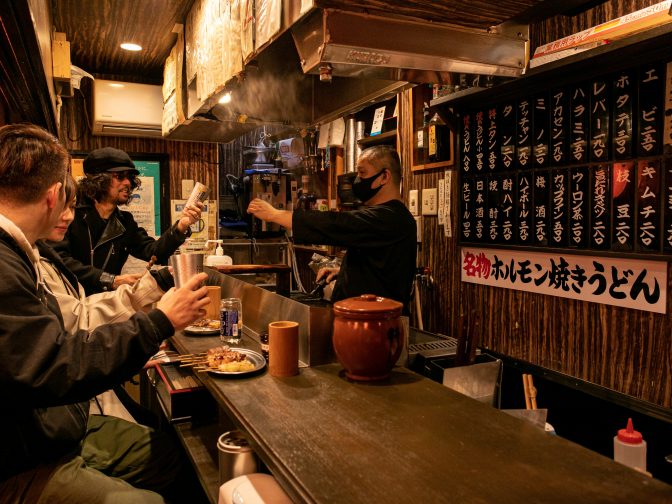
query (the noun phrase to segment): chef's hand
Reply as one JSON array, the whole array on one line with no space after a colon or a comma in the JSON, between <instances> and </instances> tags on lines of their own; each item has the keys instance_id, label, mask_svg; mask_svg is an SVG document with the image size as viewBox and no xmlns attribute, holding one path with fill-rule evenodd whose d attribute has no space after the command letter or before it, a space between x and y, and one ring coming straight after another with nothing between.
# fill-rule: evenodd
<instances>
[{"instance_id":1,"label":"chef's hand","mask_svg":"<svg viewBox=\"0 0 672 504\"><path fill-rule=\"evenodd\" d=\"M133 285L142 277L144 273L136 273L132 274L116 275L111 288L116 289L120 286L125 284L129 285Z\"/></svg>"},{"instance_id":2,"label":"chef's hand","mask_svg":"<svg viewBox=\"0 0 672 504\"><path fill-rule=\"evenodd\" d=\"M182 211L182 214L177 224L177 227L180 232L184 234L190 226L198 221L201 217L201 213L204 207L204 202L198 201L193 205L185 206Z\"/></svg>"},{"instance_id":3,"label":"chef's hand","mask_svg":"<svg viewBox=\"0 0 672 504\"><path fill-rule=\"evenodd\" d=\"M264 221L271 221L275 218L279 211L270 204L262 199L256 198L249 203L247 210L247 213L251 214L260 219Z\"/></svg>"},{"instance_id":4,"label":"chef's hand","mask_svg":"<svg viewBox=\"0 0 672 504\"><path fill-rule=\"evenodd\" d=\"M179 289L172 288L157 302L157 308L163 312L168 318L176 330L181 329L202 318L206 315L205 307L211 302L207 294L207 287L201 285L209 276L205 273L199 273L191 278Z\"/></svg>"},{"instance_id":5,"label":"chef's hand","mask_svg":"<svg viewBox=\"0 0 672 504\"><path fill-rule=\"evenodd\" d=\"M316 281L318 281L322 278L326 278L326 282L327 284L334 280L337 276L340 270L340 267L325 267L318 270L316 277Z\"/></svg>"}]
</instances>

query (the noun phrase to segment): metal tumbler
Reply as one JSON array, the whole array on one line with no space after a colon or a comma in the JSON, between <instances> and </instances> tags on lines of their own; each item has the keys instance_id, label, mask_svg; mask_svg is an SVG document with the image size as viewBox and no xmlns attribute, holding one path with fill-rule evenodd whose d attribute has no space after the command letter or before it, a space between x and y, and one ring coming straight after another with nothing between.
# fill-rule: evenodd
<instances>
[{"instance_id":1,"label":"metal tumbler","mask_svg":"<svg viewBox=\"0 0 672 504\"><path fill-rule=\"evenodd\" d=\"M173 275L176 288L180 288L192 277L203 271L203 254L197 253L184 253L174 255L169 258L169 263L173 270Z\"/></svg>"}]
</instances>

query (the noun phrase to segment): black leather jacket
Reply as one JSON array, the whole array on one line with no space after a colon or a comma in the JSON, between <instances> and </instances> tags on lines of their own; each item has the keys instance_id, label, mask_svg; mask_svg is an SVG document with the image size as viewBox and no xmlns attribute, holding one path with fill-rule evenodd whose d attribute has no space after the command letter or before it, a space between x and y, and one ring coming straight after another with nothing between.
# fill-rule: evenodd
<instances>
[{"instance_id":1,"label":"black leather jacket","mask_svg":"<svg viewBox=\"0 0 672 504\"><path fill-rule=\"evenodd\" d=\"M71 224L63 242L49 243L59 254L68 268L73 272L84 287L87 294L111 290L115 275L120 273L129 255L147 261L153 256L157 257L156 264L167 264L168 259L190 234L190 229L186 234L180 233L175 223L157 239L150 237L144 229L138 226L130 212L120 210L116 208L108 220L104 232L94 244L92 228L99 228L105 225L92 202L86 200L76 206L74 220Z\"/></svg>"}]
</instances>

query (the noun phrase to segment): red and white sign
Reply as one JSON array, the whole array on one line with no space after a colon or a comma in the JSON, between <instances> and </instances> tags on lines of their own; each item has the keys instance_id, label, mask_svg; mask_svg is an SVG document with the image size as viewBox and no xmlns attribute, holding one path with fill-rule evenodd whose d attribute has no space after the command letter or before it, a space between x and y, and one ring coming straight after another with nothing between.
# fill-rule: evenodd
<instances>
[{"instance_id":1,"label":"red and white sign","mask_svg":"<svg viewBox=\"0 0 672 504\"><path fill-rule=\"evenodd\" d=\"M575 255L563 253L521 252L508 250L461 247L461 280L466 282L543 294L666 314L667 262Z\"/></svg>"}]
</instances>

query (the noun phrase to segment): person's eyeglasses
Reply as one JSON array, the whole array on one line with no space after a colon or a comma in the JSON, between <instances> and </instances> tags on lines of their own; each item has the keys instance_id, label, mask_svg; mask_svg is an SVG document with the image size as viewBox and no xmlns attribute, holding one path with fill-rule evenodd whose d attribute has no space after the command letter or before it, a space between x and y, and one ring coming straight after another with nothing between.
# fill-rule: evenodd
<instances>
[{"instance_id":1,"label":"person's eyeglasses","mask_svg":"<svg viewBox=\"0 0 672 504\"><path fill-rule=\"evenodd\" d=\"M120 171L116 172L110 172L110 173L112 177L117 179L117 180L121 181L125 179L133 180L134 176L134 172L130 171Z\"/></svg>"}]
</instances>

